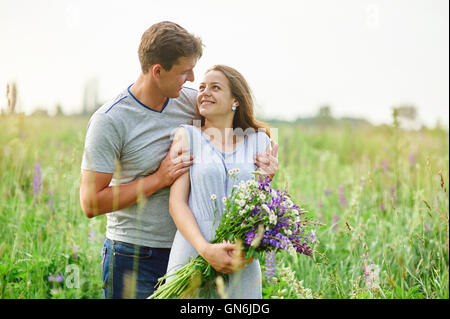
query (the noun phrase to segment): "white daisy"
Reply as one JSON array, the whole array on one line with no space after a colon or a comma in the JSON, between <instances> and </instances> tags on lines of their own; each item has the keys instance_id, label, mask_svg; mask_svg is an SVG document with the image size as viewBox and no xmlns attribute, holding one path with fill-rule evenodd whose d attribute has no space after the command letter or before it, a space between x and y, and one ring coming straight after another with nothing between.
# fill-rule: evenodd
<instances>
[{"instance_id":1,"label":"white daisy","mask_svg":"<svg viewBox=\"0 0 450 319\"><path fill-rule=\"evenodd\" d=\"M277 222L277 216L273 213L269 215L269 221L270 223L275 225Z\"/></svg>"},{"instance_id":2,"label":"white daisy","mask_svg":"<svg viewBox=\"0 0 450 319\"><path fill-rule=\"evenodd\" d=\"M272 213L270 209L266 204L262 204L261 207L269 214L271 214Z\"/></svg>"}]
</instances>

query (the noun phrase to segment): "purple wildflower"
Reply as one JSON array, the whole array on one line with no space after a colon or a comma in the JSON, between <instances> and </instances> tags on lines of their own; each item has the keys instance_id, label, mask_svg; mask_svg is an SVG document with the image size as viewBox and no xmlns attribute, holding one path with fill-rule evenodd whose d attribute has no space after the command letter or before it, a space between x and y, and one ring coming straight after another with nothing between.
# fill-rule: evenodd
<instances>
[{"instance_id":1,"label":"purple wildflower","mask_svg":"<svg viewBox=\"0 0 450 319\"><path fill-rule=\"evenodd\" d=\"M335 212L332 217L332 230L333 232L337 232L339 227L338 222L339 224L339 214L338 216Z\"/></svg>"},{"instance_id":2,"label":"purple wildflower","mask_svg":"<svg viewBox=\"0 0 450 319\"><path fill-rule=\"evenodd\" d=\"M74 245L70 248L72 248L72 255L74 260L77 261L79 256L79 252L78 247L77 245Z\"/></svg>"},{"instance_id":3,"label":"purple wildflower","mask_svg":"<svg viewBox=\"0 0 450 319\"><path fill-rule=\"evenodd\" d=\"M431 225L430 224L426 224L425 227L425 232L427 233L431 232Z\"/></svg>"},{"instance_id":4,"label":"purple wildflower","mask_svg":"<svg viewBox=\"0 0 450 319\"><path fill-rule=\"evenodd\" d=\"M362 265L363 275L366 287L370 289L373 289L379 286L379 267L373 263L369 263L369 252L367 246L366 247L366 253L361 257L365 258L363 260L363 267Z\"/></svg>"},{"instance_id":5,"label":"purple wildflower","mask_svg":"<svg viewBox=\"0 0 450 319\"><path fill-rule=\"evenodd\" d=\"M245 235L245 244L247 245L251 245L251 244L255 238L256 234L254 232L250 232L246 234Z\"/></svg>"},{"instance_id":6,"label":"purple wildflower","mask_svg":"<svg viewBox=\"0 0 450 319\"><path fill-rule=\"evenodd\" d=\"M100 243L104 241L104 235L102 234L98 234L94 231L88 233L88 243L91 244Z\"/></svg>"},{"instance_id":7,"label":"purple wildflower","mask_svg":"<svg viewBox=\"0 0 450 319\"><path fill-rule=\"evenodd\" d=\"M48 195L49 197L47 201L46 202L47 206L51 209L49 210L53 210L53 194L51 190L49 190Z\"/></svg>"},{"instance_id":8,"label":"purple wildflower","mask_svg":"<svg viewBox=\"0 0 450 319\"><path fill-rule=\"evenodd\" d=\"M367 269L369 254L367 246L366 249L366 253L361 257L365 258L363 260L363 264L362 269L364 273L364 277L366 281L367 280L368 274L367 270L369 269Z\"/></svg>"},{"instance_id":9,"label":"purple wildflower","mask_svg":"<svg viewBox=\"0 0 450 319\"><path fill-rule=\"evenodd\" d=\"M380 209L382 212L386 211L386 210L385 206L383 202L381 202L380 205Z\"/></svg>"},{"instance_id":10,"label":"purple wildflower","mask_svg":"<svg viewBox=\"0 0 450 319\"><path fill-rule=\"evenodd\" d=\"M396 197L395 186L393 185L392 184L390 188L391 202L391 203L393 207L396 201Z\"/></svg>"},{"instance_id":11,"label":"purple wildflower","mask_svg":"<svg viewBox=\"0 0 450 319\"><path fill-rule=\"evenodd\" d=\"M265 265L265 272L266 280L270 282L271 281L272 281L276 273L275 268L275 253L272 251L268 252L267 252L266 256Z\"/></svg>"},{"instance_id":12,"label":"purple wildflower","mask_svg":"<svg viewBox=\"0 0 450 319\"><path fill-rule=\"evenodd\" d=\"M341 206L343 208L347 206L347 201L345 193L345 189L343 185L340 185L338 188L338 196L339 202Z\"/></svg>"},{"instance_id":13,"label":"purple wildflower","mask_svg":"<svg viewBox=\"0 0 450 319\"><path fill-rule=\"evenodd\" d=\"M389 166L387 161L385 160L383 160L382 165L383 168L385 173L388 173L389 169Z\"/></svg>"},{"instance_id":14,"label":"purple wildflower","mask_svg":"<svg viewBox=\"0 0 450 319\"><path fill-rule=\"evenodd\" d=\"M324 204L319 200L317 204L318 206L318 213L320 217L318 218L323 221L324 219L324 213L322 209L324 206Z\"/></svg>"},{"instance_id":15,"label":"purple wildflower","mask_svg":"<svg viewBox=\"0 0 450 319\"><path fill-rule=\"evenodd\" d=\"M416 162L415 155L416 154L412 153L409 155L409 161L411 166L414 166Z\"/></svg>"},{"instance_id":16,"label":"purple wildflower","mask_svg":"<svg viewBox=\"0 0 450 319\"><path fill-rule=\"evenodd\" d=\"M326 189L325 189L324 193L326 197L329 197L331 195L332 191L328 188Z\"/></svg>"},{"instance_id":17,"label":"purple wildflower","mask_svg":"<svg viewBox=\"0 0 450 319\"><path fill-rule=\"evenodd\" d=\"M48 277L48 281L51 282L55 282L59 283L63 281L64 279L64 277L60 274L56 276L50 275Z\"/></svg>"},{"instance_id":18,"label":"purple wildflower","mask_svg":"<svg viewBox=\"0 0 450 319\"><path fill-rule=\"evenodd\" d=\"M40 161L39 160L35 163L34 168L33 187L33 192L34 196L38 195L40 193L41 189L42 182L41 167Z\"/></svg>"},{"instance_id":19,"label":"purple wildflower","mask_svg":"<svg viewBox=\"0 0 450 319\"><path fill-rule=\"evenodd\" d=\"M94 232L89 232L88 235L88 240L89 244L92 244L97 242L96 237L96 233Z\"/></svg>"},{"instance_id":20,"label":"purple wildflower","mask_svg":"<svg viewBox=\"0 0 450 319\"><path fill-rule=\"evenodd\" d=\"M323 208L324 204L319 200L317 204L319 208L319 209Z\"/></svg>"}]
</instances>

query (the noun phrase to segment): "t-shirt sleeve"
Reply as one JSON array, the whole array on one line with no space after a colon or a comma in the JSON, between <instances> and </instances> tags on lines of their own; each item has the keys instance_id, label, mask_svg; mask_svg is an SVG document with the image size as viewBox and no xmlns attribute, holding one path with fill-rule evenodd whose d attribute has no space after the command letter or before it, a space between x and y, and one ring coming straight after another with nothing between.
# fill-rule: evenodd
<instances>
[{"instance_id":1,"label":"t-shirt sleeve","mask_svg":"<svg viewBox=\"0 0 450 319\"><path fill-rule=\"evenodd\" d=\"M120 158L120 149L121 141L120 136L109 115L104 113L97 113L92 116L89 122L86 135L85 142L84 151L82 160L81 169L86 170L107 173L114 173L115 165L115 160Z\"/></svg>"},{"instance_id":2,"label":"t-shirt sleeve","mask_svg":"<svg viewBox=\"0 0 450 319\"><path fill-rule=\"evenodd\" d=\"M195 109L197 104L197 97L198 91L194 89L188 89L187 92L188 93L187 96L188 103Z\"/></svg>"},{"instance_id":3,"label":"t-shirt sleeve","mask_svg":"<svg viewBox=\"0 0 450 319\"><path fill-rule=\"evenodd\" d=\"M183 102L182 103L186 109L187 113L194 119L197 119L198 115L196 112L197 104L197 97L198 91L194 89L186 87L184 87L183 94L184 92L182 99L179 99Z\"/></svg>"}]
</instances>

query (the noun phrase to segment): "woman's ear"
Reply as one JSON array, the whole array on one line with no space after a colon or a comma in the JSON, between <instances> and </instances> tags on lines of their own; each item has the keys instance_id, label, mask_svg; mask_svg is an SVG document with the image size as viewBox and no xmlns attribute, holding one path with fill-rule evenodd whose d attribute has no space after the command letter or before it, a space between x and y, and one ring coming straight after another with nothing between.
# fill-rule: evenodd
<instances>
[{"instance_id":1,"label":"woman's ear","mask_svg":"<svg viewBox=\"0 0 450 319\"><path fill-rule=\"evenodd\" d=\"M236 110L239 105L240 104L236 101L238 100L234 100L232 106L232 111L236 111Z\"/></svg>"}]
</instances>

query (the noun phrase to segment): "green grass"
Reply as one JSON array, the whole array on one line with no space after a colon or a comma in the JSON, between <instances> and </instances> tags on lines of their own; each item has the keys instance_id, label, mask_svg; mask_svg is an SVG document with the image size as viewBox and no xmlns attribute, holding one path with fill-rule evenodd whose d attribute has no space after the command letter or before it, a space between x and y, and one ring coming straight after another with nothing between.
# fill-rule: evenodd
<instances>
[{"instance_id":1,"label":"green grass","mask_svg":"<svg viewBox=\"0 0 450 319\"><path fill-rule=\"evenodd\" d=\"M278 256L277 277L271 282L263 281L263 298L449 298L448 233L448 204L449 154L448 133L436 130L405 132L393 127L359 128L308 128L284 126L278 130L279 156L279 169L272 185L276 188L287 189L294 199L308 209L310 215L324 224L315 232L319 240L314 259L304 256L294 257L284 254ZM88 118L47 118L11 116L0 118L0 231L0 298L102 298L101 253L106 221L105 216L88 219L81 212L79 201L80 163ZM362 268L367 250L366 266L371 265L377 269L374 286L368 285ZM33 194L33 179L37 162L42 168L42 186L39 194ZM79 274L79 288L70 286L71 278ZM50 282L49 276L64 276L64 282Z\"/></svg>"}]
</instances>

